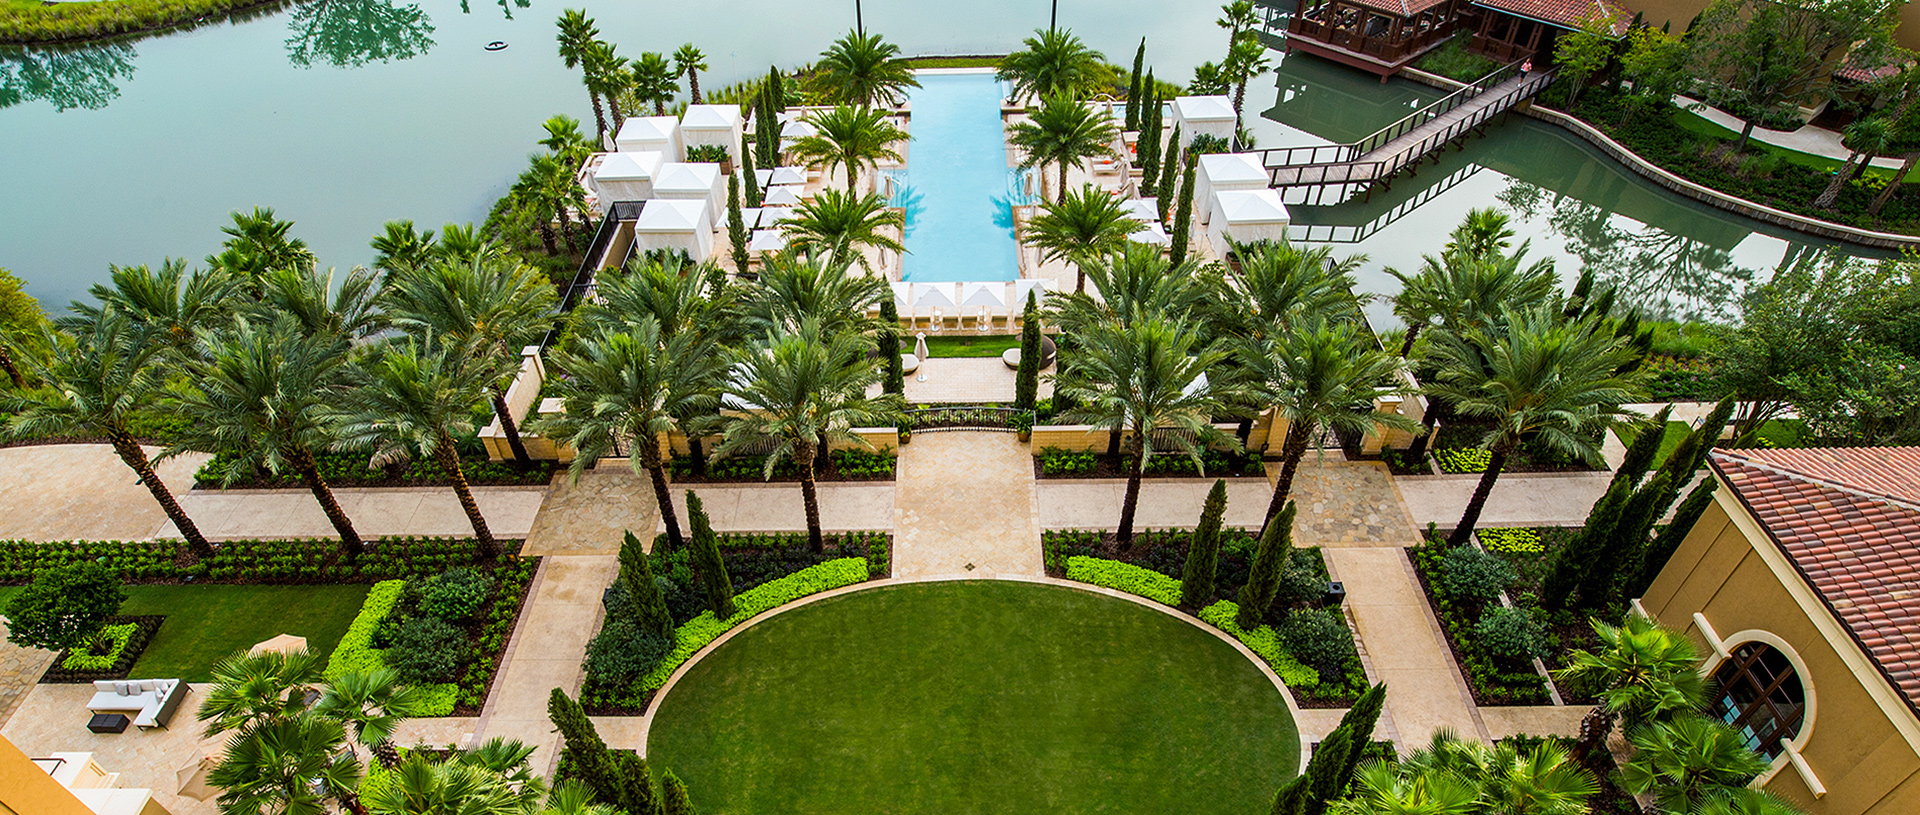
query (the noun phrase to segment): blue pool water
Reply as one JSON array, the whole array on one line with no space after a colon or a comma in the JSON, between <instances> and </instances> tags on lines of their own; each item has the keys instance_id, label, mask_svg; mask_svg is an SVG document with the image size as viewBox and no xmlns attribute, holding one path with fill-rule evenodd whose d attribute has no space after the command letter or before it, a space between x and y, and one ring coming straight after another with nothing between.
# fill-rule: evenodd
<instances>
[{"instance_id":1,"label":"blue pool water","mask_svg":"<svg viewBox=\"0 0 1920 815\"><path fill-rule=\"evenodd\" d=\"M1021 175L1008 169L999 106L1002 88L989 72L975 73L920 73L921 87L911 92L909 170L889 173L894 183L892 201L906 212L904 279L918 282L1014 280L1020 277L1010 208L1019 196Z\"/></svg>"}]
</instances>

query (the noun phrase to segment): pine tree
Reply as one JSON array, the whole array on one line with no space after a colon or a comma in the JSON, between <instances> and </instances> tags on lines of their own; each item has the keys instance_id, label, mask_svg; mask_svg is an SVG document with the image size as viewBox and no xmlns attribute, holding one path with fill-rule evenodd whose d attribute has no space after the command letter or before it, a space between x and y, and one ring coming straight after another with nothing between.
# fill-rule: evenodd
<instances>
[{"instance_id":1,"label":"pine tree","mask_svg":"<svg viewBox=\"0 0 1920 815\"><path fill-rule=\"evenodd\" d=\"M1226 483L1222 480L1216 480L1205 501L1200 519L1190 538L1188 553L1182 571L1181 594L1180 605L1190 610L1197 610L1211 603L1215 593L1221 523L1227 503Z\"/></svg>"},{"instance_id":2,"label":"pine tree","mask_svg":"<svg viewBox=\"0 0 1920 815\"><path fill-rule=\"evenodd\" d=\"M687 790L683 782L671 771L667 770L663 772L662 783L664 815L695 815Z\"/></svg>"},{"instance_id":3,"label":"pine tree","mask_svg":"<svg viewBox=\"0 0 1920 815\"><path fill-rule=\"evenodd\" d=\"M1363 746L1355 742L1355 732L1344 726L1334 728L1322 741L1314 751L1305 772L1308 779L1308 792L1304 815L1323 815L1329 802L1338 798L1344 793L1347 779L1342 775L1354 752L1359 751Z\"/></svg>"},{"instance_id":4,"label":"pine tree","mask_svg":"<svg viewBox=\"0 0 1920 815\"><path fill-rule=\"evenodd\" d=\"M650 769L644 759L631 752L613 753L616 764L619 768L623 786L621 792L623 797L618 807L629 815L662 815L661 799L653 784Z\"/></svg>"},{"instance_id":5,"label":"pine tree","mask_svg":"<svg viewBox=\"0 0 1920 815\"><path fill-rule=\"evenodd\" d=\"M702 503L695 491L687 490L686 499L691 528L691 552L694 568L702 583L712 611L717 620L727 620L735 614L730 577L718 546L716 537Z\"/></svg>"},{"instance_id":6,"label":"pine tree","mask_svg":"<svg viewBox=\"0 0 1920 815\"><path fill-rule=\"evenodd\" d=\"M739 173L728 176L728 230L731 243L731 255L736 267L737 273L744 274L748 271L750 256L748 250L749 233L745 225L741 209ZM751 168L746 171L751 174Z\"/></svg>"},{"instance_id":7,"label":"pine tree","mask_svg":"<svg viewBox=\"0 0 1920 815\"><path fill-rule=\"evenodd\" d=\"M1143 37L1135 55L1130 76L1130 81L1126 104L1125 130L1138 132L1141 128L1141 119L1139 115L1140 104L1142 100L1142 71L1144 59L1145 38Z\"/></svg>"},{"instance_id":8,"label":"pine tree","mask_svg":"<svg viewBox=\"0 0 1920 815\"><path fill-rule=\"evenodd\" d=\"M627 590L635 622L643 632L654 633L671 641L674 635L674 625L663 597L659 591L648 557L638 538L628 530L619 553L619 578Z\"/></svg>"},{"instance_id":9,"label":"pine tree","mask_svg":"<svg viewBox=\"0 0 1920 815\"><path fill-rule=\"evenodd\" d=\"M1246 583L1239 596L1236 623L1244 630L1251 630L1258 627L1276 597L1281 576L1290 560L1292 546L1291 533L1296 510L1294 501L1289 500L1283 509L1267 525L1259 541Z\"/></svg>"},{"instance_id":10,"label":"pine tree","mask_svg":"<svg viewBox=\"0 0 1920 815\"><path fill-rule=\"evenodd\" d=\"M1023 313L1023 323L1021 337L1021 357L1016 373L1014 408L1021 411L1033 410L1037 402L1037 391L1040 366L1043 354L1039 312L1035 292L1029 292L1029 297Z\"/></svg>"},{"instance_id":11,"label":"pine tree","mask_svg":"<svg viewBox=\"0 0 1920 815\"><path fill-rule=\"evenodd\" d=\"M1160 176L1155 187L1155 192L1159 218L1164 225L1168 220L1172 210L1174 187L1174 175L1179 162L1180 152L1178 147L1181 133L1179 124L1175 124L1172 128L1164 151L1159 154L1160 168Z\"/></svg>"},{"instance_id":12,"label":"pine tree","mask_svg":"<svg viewBox=\"0 0 1920 815\"><path fill-rule=\"evenodd\" d=\"M1183 158L1184 168L1179 200L1172 226L1172 233L1170 255L1173 264L1177 265L1187 259L1190 237L1194 189L1196 181L1196 160L1192 154L1186 154Z\"/></svg>"},{"instance_id":13,"label":"pine tree","mask_svg":"<svg viewBox=\"0 0 1920 815\"><path fill-rule=\"evenodd\" d=\"M885 364L886 372L882 382L883 392L893 394L902 394L904 390L904 371L901 356L901 339L898 322L897 309L894 299L890 296L881 298L880 311L881 330L879 345Z\"/></svg>"},{"instance_id":14,"label":"pine tree","mask_svg":"<svg viewBox=\"0 0 1920 815\"><path fill-rule=\"evenodd\" d=\"M757 150L757 144L750 147L743 134L741 147L742 159L742 173L746 187L745 206L755 208L761 206L762 196L758 182L755 167L755 154Z\"/></svg>"},{"instance_id":15,"label":"pine tree","mask_svg":"<svg viewBox=\"0 0 1920 815\"><path fill-rule=\"evenodd\" d=\"M549 719L562 736L563 753L573 768L573 774L589 787L599 802L616 805L621 801L620 769L582 707L558 687L550 691L548 709Z\"/></svg>"}]
</instances>

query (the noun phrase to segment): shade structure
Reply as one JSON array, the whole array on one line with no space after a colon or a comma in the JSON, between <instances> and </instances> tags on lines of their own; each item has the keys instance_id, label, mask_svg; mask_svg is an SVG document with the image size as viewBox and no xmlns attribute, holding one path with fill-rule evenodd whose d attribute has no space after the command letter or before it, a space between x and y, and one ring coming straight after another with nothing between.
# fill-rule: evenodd
<instances>
[{"instance_id":1,"label":"shade structure","mask_svg":"<svg viewBox=\"0 0 1920 815\"><path fill-rule=\"evenodd\" d=\"M1140 198L1122 202L1129 216L1141 221L1151 223L1159 221L1157 206L1157 198Z\"/></svg>"},{"instance_id":2,"label":"shade structure","mask_svg":"<svg viewBox=\"0 0 1920 815\"><path fill-rule=\"evenodd\" d=\"M913 305L916 310L938 307L950 308L956 305L954 294L954 283L916 283L913 289Z\"/></svg>"},{"instance_id":3,"label":"shade structure","mask_svg":"<svg viewBox=\"0 0 1920 815\"><path fill-rule=\"evenodd\" d=\"M743 124L738 105L690 105L680 121L680 136L683 148L699 145L719 145L726 148L731 159L738 165Z\"/></svg>"},{"instance_id":4,"label":"shade structure","mask_svg":"<svg viewBox=\"0 0 1920 815\"><path fill-rule=\"evenodd\" d=\"M997 309L1006 306L1005 295L1007 285L1003 282L971 282L963 285L963 292L960 305L966 307L986 306Z\"/></svg>"},{"instance_id":5,"label":"shade structure","mask_svg":"<svg viewBox=\"0 0 1920 815\"><path fill-rule=\"evenodd\" d=\"M775 185L806 184L806 168L786 166L771 169L768 183Z\"/></svg>"},{"instance_id":6,"label":"shade structure","mask_svg":"<svg viewBox=\"0 0 1920 815\"><path fill-rule=\"evenodd\" d=\"M1285 239L1290 215L1277 190L1263 188L1258 190L1223 191L1214 193L1215 216L1207 231L1211 245L1217 257L1225 258L1231 243L1249 243L1262 240L1280 241Z\"/></svg>"},{"instance_id":7,"label":"shade structure","mask_svg":"<svg viewBox=\"0 0 1920 815\"><path fill-rule=\"evenodd\" d=\"M285 653L306 652L308 648L308 640L304 637L287 634L281 634L267 640L257 643L250 648L248 652L250 656L270 652Z\"/></svg>"},{"instance_id":8,"label":"shade structure","mask_svg":"<svg viewBox=\"0 0 1920 815\"><path fill-rule=\"evenodd\" d=\"M617 152L604 155L592 176L596 196L603 207L616 202L649 200L654 197L654 180L663 162L662 154L657 152L628 153Z\"/></svg>"},{"instance_id":9,"label":"shade structure","mask_svg":"<svg viewBox=\"0 0 1920 815\"><path fill-rule=\"evenodd\" d=\"M890 281L889 285L893 294L896 312L911 312L911 290L912 284L902 281Z\"/></svg>"},{"instance_id":10,"label":"shade structure","mask_svg":"<svg viewBox=\"0 0 1920 815\"><path fill-rule=\"evenodd\" d=\"M1231 140L1233 135L1235 116L1230 97L1225 95L1187 96L1177 97L1172 104L1173 124L1179 126L1181 135L1180 145L1183 149L1191 143L1196 135L1205 134Z\"/></svg>"},{"instance_id":11,"label":"shade structure","mask_svg":"<svg viewBox=\"0 0 1920 815\"><path fill-rule=\"evenodd\" d=\"M626 119L615 136L616 151L629 153L656 152L677 160L684 156L679 134L679 119L671 116L647 116Z\"/></svg>"},{"instance_id":12,"label":"shade structure","mask_svg":"<svg viewBox=\"0 0 1920 815\"><path fill-rule=\"evenodd\" d=\"M742 224L749 229L753 229L758 225L760 216L762 209L757 207L741 207Z\"/></svg>"},{"instance_id":13,"label":"shade structure","mask_svg":"<svg viewBox=\"0 0 1920 815\"><path fill-rule=\"evenodd\" d=\"M777 114L778 118L782 125L781 140L783 148L789 147L796 141L802 138L818 135L818 128L805 119L804 112L800 111L790 111Z\"/></svg>"},{"instance_id":14,"label":"shade structure","mask_svg":"<svg viewBox=\"0 0 1920 815\"><path fill-rule=\"evenodd\" d=\"M632 226L636 250L645 251L660 249L683 250L697 263L711 258L713 248L713 234L706 199L655 199L647 203Z\"/></svg>"},{"instance_id":15,"label":"shade structure","mask_svg":"<svg viewBox=\"0 0 1920 815\"><path fill-rule=\"evenodd\" d=\"M707 211L710 219L716 219L724 213L727 199L718 163L705 163L666 162L661 165L653 185L656 199L701 199L707 201Z\"/></svg>"},{"instance_id":16,"label":"shade structure","mask_svg":"<svg viewBox=\"0 0 1920 815\"><path fill-rule=\"evenodd\" d=\"M1170 244L1170 237L1163 225L1156 222L1148 224L1146 229L1129 234L1129 240L1139 243L1151 245L1166 246Z\"/></svg>"},{"instance_id":17,"label":"shade structure","mask_svg":"<svg viewBox=\"0 0 1920 815\"><path fill-rule=\"evenodd\" d=\"M1199 208L1198 216L1203 224L1211 221L1213 193L1232 190L1255 190L1268 188L1271 180L1258 153L1223 153L1201 155L1196 176L1196 197Z\"/></svg>"},{"instance_id":18,"label":"shade structure","mask_svg":"<svg viewBox=\"0 0 1920 815\"><path fill-rule=\"evenodd\" d=\"M754 232L748 244L748 251L753 252L776 252L784 250L787 246L787 241L782 231L778 229L761 229Z\"/></svg>"},{"instance_id":19,"label":"shade structure","mask_svg":"<svg viewBox=\"0 0 1920 815\"><path fill-rule=\"evenodd\" d=\"M1013 302L1016 308L1025 309L1030 293L1038 305L1043 307L1047 304L1048 293L1052 288L1046 279L1027 278L1013 281L1014 295Z\"/></svg>"},{"instance_id":20,"label":"shade structure","mask_svg":"<svg viewBox=\"0 0 1920 815\"><path fill-rule=\"evenodd\" d=\"M197 743L193 751L176 771L176 795L200 801L207 801L218 795L221 791L207 782L208 773L217 765L226 748L226 743L236 733L228 732L206 738Z\"/></svg>"},{"instance_id":21,"label":"shade structure","mask_svg":"<svg viewBox=\"0 0 1920 815\"><path fill-rule=\"evenodd\" d=\"M786 207L769 206L761 208L758 226L762 228L774 227L781 222L792 218L793 207Z\"/></svg>"},{"instance_id":22,"label":"shade structure","mask_svg":"<svg viewBox=\"0 0 1920 815\"><path fill-rule=\"evenodd\" d=\"M769 188L763 199L764 204L768 206L796 206L802 202L801 194L803 188L796 185L782 185Z\"/></svg>"}]
</instances>

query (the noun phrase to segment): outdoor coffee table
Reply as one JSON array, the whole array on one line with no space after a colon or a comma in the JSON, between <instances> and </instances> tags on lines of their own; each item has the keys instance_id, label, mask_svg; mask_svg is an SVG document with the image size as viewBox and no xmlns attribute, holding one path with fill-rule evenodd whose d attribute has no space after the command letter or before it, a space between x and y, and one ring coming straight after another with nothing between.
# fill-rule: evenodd
<instances>
[{"instance_id":1,"label":"outdoor coffee table","mask_svg":"<svg viewBox=\"0 0 1920 815\"><path fill-rule=\"evenodd\" d=\"M99 713L93 715L89 721L87 727L91 732L116 734L123 733L130 723L130 719L126 715L117 713Z\"/></svg>"}]
</instances>

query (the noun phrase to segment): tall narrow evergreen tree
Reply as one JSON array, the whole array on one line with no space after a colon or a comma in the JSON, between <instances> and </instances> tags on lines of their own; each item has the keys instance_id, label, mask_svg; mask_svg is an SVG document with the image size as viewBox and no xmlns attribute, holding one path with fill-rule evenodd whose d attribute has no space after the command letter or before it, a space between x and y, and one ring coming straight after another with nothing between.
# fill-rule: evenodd
<instances>
[{"instance_id":1,"label":"tall narrow evergreen tree","mask_svg":"<svg viewBox=\"0 0 1920 815\"><path fill-rule=\"evenodd\" d=\"M1016 410L1026 411L1034 409L1037 402L1037 392L1040 367L1043 355L1039 311L1035 292L1029 292L1029 297L1023 313L1023 323L1021 337L1021 356L1016 375L1014 406Z\"/></svg>"},{"instance_id":2,"label":"tall narrow evergreen tree","mask_svg":"<svg viewBox=\"0 0 1920 815\"><path fill-rule=\"evenodd\" d=\"M1198 524L1190 537L1189 548L1182 573L1180 606L1196 611L1212 602L1215 593L1221 523L1227 503L1226 485L1223 479L1217 479L1206 498Z\"/></svg>"},{"instance_id":3,"label":"tall narrow evergreen tree","mask_svg":"<svg viewBox=\"0 0 1920 815\"><path fill-rule=\"evenodd\" d=\"M1164 150L1159 154L1160 176L1154 186L1159 219L1163 224L1168 221L1174 200L1174 176L1179 163L1180 126L1176 123L1172 128Z\"/></svg>"},{"instance_id":4,"label":"tall narrow evergreen tree","mask_svg":"<svg viewBox=\"0 0 1920 815\"><path fill-rule=\"evenodd\" d=\"M1136 143L1139 154L1139 166L1142 171L1141 185L1143 193L1150 194L1157 183L1159 165L1162 149L1163 124L1162 101L1154 84L1152 73L1150 69L1145 80L1146 86L1143 91L1141 118L1141 128Z\"/></svg>"},{"instance_id":5,"label":"tall narrow evergreen tree","mask_svg":"<svg viewBox=\"0 0 1920 815\"><path fill-rule=\"evenodd\" d=\"M1187 259L1190 238L1194 189L1196 181L1196 158L1192 153L1182 155L1184 168L1179 200L1171 227L1171 239L1170 256L1173 264L1178 265Z\"/></svg>"},{"instance_id":6,"label":"tall narrow evergreen tree","mask_svg":"<svg viewBox=\"0 0 1920 815\"><path fill-rule=\"evenodd\" d=\"M627 531L619 555L619 577L628 593L635 622L642 631L660 636L670 641L674 638L674 627L671 615L659 590L647 555L640 541L632 532Z\"/></svg>"},{"instance_id":7,"label":"tall narrow evergreen tree","mask_svg":"<svg viewBox=\"0 0 1920 815\"><path fill-rule=\"evenodd\" d=\"M784 79L777 67L770 65L768 84L770 91L769 97L776 113L787 111L789 101L785 92Z\"/></svg>"},{"instance_id":8,"label":"tall narrow evergreen tree","mask_svg":"<svg viewBox=\"0 0 1920 815\"><path fill-rule=\"evenodd\" d=\"M1309 786L1304 815L1321 815L1326 811L1328 803L1343 795L1347 780L1343 775L1348 761L1352 759L1353 753L1362 749L1365 745L1356 742L1353 730L1343 725L1331 731L1316 747L1305 771Z\"/></svg>"},{"instance_id":9,"label":"tall narrow evergreen tree","mask_svg":"<svg viewBox=\"0 0 1920 815\"><path fill-rule=\"evenodd\" d=\"M683 782L670 770L663 771L662 783L663 815L695 815L688 792Z\"/></svg>"},{"instance_id":10,"label":"tall narrow evergreen tree","mask_svg":"<svg viewBox=\"0 0 1920 815\"><path fill-rule=\"evenodd\" d=\"M1373 685L1357 699L1337 727L1351 731L1353 748L1350 752L1337 787L1344 791L1350 784L1372 738L1378 719L1383 709L1386 686L1384 682Z\"/></svg>"},{"instance_id":11,"label":"tall narrow evergreen tree","mask_svg":"<svg viewBox=\"0 0 1920 815\"><path fill-rule=\"evenodd\" d=\"M1308 776L1300 774L1283 784L1276 795L1271 811L1272 815L1304 815L1311 789Z\"/></svg>"},{"instance_id":12,"label":"tall narrow evergreen tree","mask_svg":"<svg viewBox=\"0 0 1920 815\"><path fill-rule=\"evenodd\" d=\"M736 273L747 273L750 259L748 250L749 232L744 222L740 198L740 184L739 173L728 176L728 229L731 246L731 255L736 267Z\"/></svg>"},{"instance_id":13,"label":"tall narrow evergreen tree","mask_svg":"<svg viewBox=\"0 0 1920 815\"><path fill-rule=\"evenodd\" d=\"M621 798L618 808L630 815L662 815L661 798L655 788L649 766L643 758L632 752L613 753L614 764L618 767L622 781Z\"/></svg>"},{"instance_id":14,"label":"tall narrow evergreen tree","mask_svg":"<svg viewBox=\"0 0 1920 815\"><path fill-rule=\"evenodd\" d=\"M1632 497L1633 487L1631 481L1615 481L1595 506L1583 531L1557 554L1551 569L1542 583L1541 596L1546 608L1556 610L1566 607L1579 583L1582 570L1597 557L1597 549L1604 544L1608 533L1619 520Z\"/></svg>"},{"instance_id":15,"label":"tall narrow evergreen tree","mask_svg":"<svg viewBox=\"0 0 1920 815\"><path fill-rule=\"evenodd\" d=\"M1713 495L1718 483L1715 478L1709 477L1702 480L1675 511L1674 517L1642 551L1624 590L1628 598L1642 597L1681 543L1713 500Z\"/></svg>"},{"instance_id":16,"label":"tall narrow evergreen tree","mask_svg":"<svg viewBox=\"0 0 1920 815\"><path fill-rule=\"evenodd\" d=\"M1259 541L1247 581L1239 596L1236 623L1245 631L1258 627L1276 597L1281 576L1290 561L1292 545L1291 536L1296 510L1295 502L1289 500L1285 506L1266 526Z\"/></svg>"},{"instance_id":17,"label":"tall narrow evergreen tree","mask_svg":"<svg viewBox=\"0 0 1920 815\"><path fill-rule=\"evenodd\" d=\"M1581 608L1592 610L1604 609L1612 602L1614 589L1622 563L1638 560L1642 553L1641 542L1645 541L1658 516L1654 514L1655 507L1670 490L1671 474L1661 471L1629 498L1602 544L1595 549L1594 556L1580 572L1578 587Z\"/></svg>"},{"instance_id":18,"label":"tall narrow evergreen tree","mask_svg":"<svg viewBox=\"0 0 1920 815\"><path fill-rule=\"evenodd\" d=\"M1143 37L1137 49L1130 75L1130 81L1126 104L1125 130L1138 132L1141 128L1140 105L1142 98L1142 73L1144 58L1145 38Z\"/></svg>"},{"instance_id":19,"label":"tall narrow evergreen tree","mask_svg":"<svg viewBox=\"0 0 1920 815\"><path fill-rule=\"evenodd\" d=\"M746 207L756 208L761 206L762 196L755 168L755 154L757 146L749 144L743 134L741 146L742 166L741 172L746 186L744 201Z\"/></svg>"},{"instance_id":20,"label":"tall narrow evergreen tree","mask_svg":"<svg viewBox=\"0 0 1920 815\"><path fill-rule=\"evenodd\" d=\"M602 803L617 805L623 800L621 772L609 750L580 704L558 687L551 689L548 706L549 719L562 736L562 754L573 768L573 777L578 778L591 789L595 798Z\"/></svg>"},{"instance_id":21,"label":"tall narrow evergreen tree","mask_svg":"<svg viewBox=\"0 0 1920 815\"><path fill-rule=\"evenodd\" d=\"M894 297L884 296L880 304L880 336L879 345L886 371L882 381L883 392L891 394L904 394L904 367L901 355L901 337Z\"/></svg>"},{"instance_id":22,"label":"tall narrow evergreen tree","mask_svg":"<svg viewBox=\"0 0 1920 815\"><path fill-rule=\"evenodd\" d=\"M702 584L709 602L709 606L717 620L727 620L736 613L730 577L718 547L717 539L701 501L694 491L686 490L686 498L692 533L691 552L694 569Z\"/></svg>"}]
</instances>

